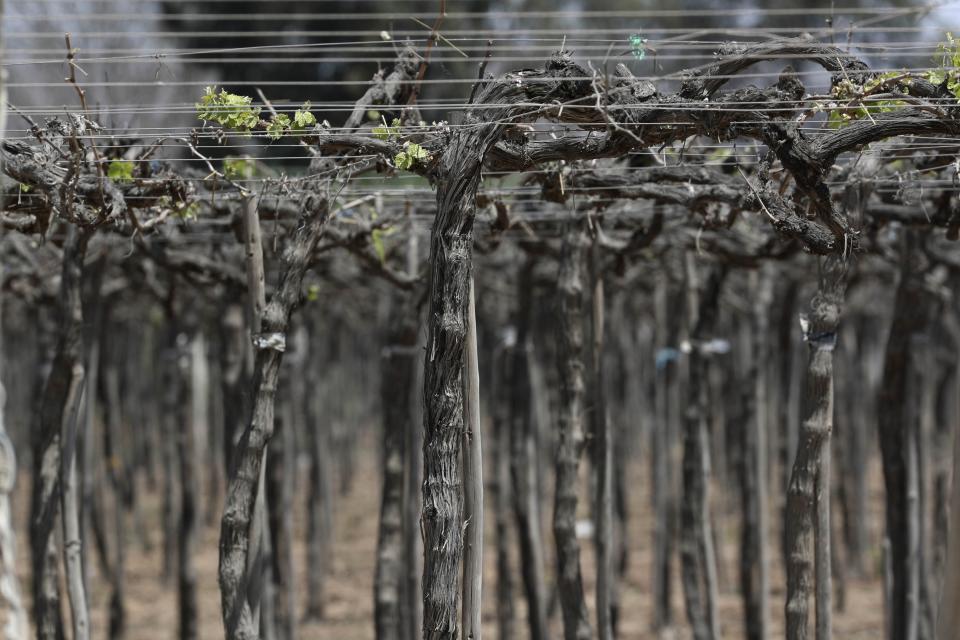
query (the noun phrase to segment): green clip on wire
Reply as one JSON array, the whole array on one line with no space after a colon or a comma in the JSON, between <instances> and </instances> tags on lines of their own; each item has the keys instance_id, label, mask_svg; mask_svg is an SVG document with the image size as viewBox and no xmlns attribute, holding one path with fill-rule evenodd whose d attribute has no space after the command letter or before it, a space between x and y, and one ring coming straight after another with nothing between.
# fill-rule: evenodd
<instances>
[{"instance_id":1,"label":"green clip on wire","mask_svg":"<svg viewBox=\"0 0 960 640\"><path fill-rule=\"evenodd\" d=\"M632 49L632 54L636 60L643 60L646 55L646 47L647 39L636 33L631 35L629 39Z\"/></svg>"}]
</instances>

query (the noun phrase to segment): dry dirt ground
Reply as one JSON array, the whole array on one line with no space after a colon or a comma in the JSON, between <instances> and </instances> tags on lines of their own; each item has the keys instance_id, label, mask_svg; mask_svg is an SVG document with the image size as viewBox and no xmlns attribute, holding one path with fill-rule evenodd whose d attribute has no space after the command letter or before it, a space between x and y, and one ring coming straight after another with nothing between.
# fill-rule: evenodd
<instances>
[{"instance_id":1,"label":"dry dirt ground","mask_svg":"<svg viewBox=\"0 0 960 640\"><path fill-rule=\"evenodd\" d=\"M328 577L326 619L319 623L301 624L297 636L302 639L347 640L373 639L372 592L379 490L376 445L372 438L361 439L355 479L348 495L337 498L332 574ZM176 581L162 582L162 547L159 502L155 495L143 497L151 550L146 552L131 525L129 532L126 589L129 640L168 640L177 637ZM678 572L673 584L674 626L659 636L651 631L651 599L650 588L652 532L646 463L634 466L630 480L629 565L622 591L621 637L627 639L663 638L688 639ZM720 616L724 638L742 638L742 609L738 593L737 564L738 547L736 487L713 487L713 501L720 548ZM871 554L871 575L866 579L847 579L846 607L834 616L836 639L882 638L883 613L878 554ZM204 525L199 541L196 562L199 588L200 634L201 639L223 638L216 576L218 528ZM90 603L93 639L107 638L106 617L110 590L91 562ZM25 598L28 591L28 533L26 528L29 481L24 475L19 485L17 499L19 567ZM493 589L496 581L493 548L492 515L488 515L484 631L488 638L496 637ZM783 637L784 581L777 548L771 550L773 564L771 611L773 637ZM872 469L871 540L877 543L882 515L881 484L875 464ZM588 599L592 601L593 577L591 544L584 540L582 555ZM305 585L305 547L298 540L296 565L298 584ZM524 637L522 596L516 594L519 638ZM551 620L554 638L561 638L559 614ZM298 537L301 541L304 529L302 513L298 513ZM545 538L548 547L553 545L549 527L545 520ZM552 514L552 506L544 505L544 519ZM771 531L771 540L775 545L780 533ZM521 581L518 573L513 582L518 589Z\"/></svg>"}]
</instances>

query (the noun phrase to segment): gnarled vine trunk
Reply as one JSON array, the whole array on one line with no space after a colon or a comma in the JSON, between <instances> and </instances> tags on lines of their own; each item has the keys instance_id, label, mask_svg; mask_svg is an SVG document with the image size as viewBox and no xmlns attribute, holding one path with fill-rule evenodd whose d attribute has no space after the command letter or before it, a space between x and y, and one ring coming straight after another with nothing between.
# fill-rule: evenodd
<instances>
[{"instance_id":1,"label":"gnarled vine trunk","mask_svg":"<svg viewBox=\"0 0 960 640\"><path fill-rule=\"evenodd\" d=\"M584 369L584 315L585 257L588 239L581 220L569 220L564 235L558 279L559 314L557 352L561 404L559 409L556 460L556 483L553 528L556 544L557 580L566 640L590 640L591 632L584 592L580 561L580 547L576 536L578 467L584 444L584 398L585 392Z\"/></svg>"},{"instance_id":2,"label":"gnarled vine trunk","mask_svg":"<svg viewBox=\"0 0 960 640\"><path fill-rule=\"evenodd\" d=\"M516 343L511 352L511 381L508 397L511 412L510 453L513 504L519 542L521 572L526 593L528 626L531 640L543 640L548 636L546 583L543 564L543 550L537 476L537 460L533 389L531 382L531 360L534 356L530 331L533 320L533 306L525 303L525 297L532 294L534 262L528 260L522 267L517 281L519 306L516 310Z\"/></svg>"},{"instance_id":3,"label":"gnarled vine trunk","mask_svg":"<svg viewBox=\"0 0 960 640\"><path fill-rule=\"evenodd\" d=\"M911 553L911 540L915 538L917 522L911 516L910 486L914 484L915 464L911 463L913 432L910 407L911 398L907 395L911 337L926 327L926 294L918 280L913 262L916 258L913 236L908 231L903 246L901 274L894 301L894 312L885 354L882 384L877 406L879 435L886 491L886 535L890 538L892 586L890 618L892 638L911 638L916 631L919 588L912 565L916 555Z\"/></svg>"},{"instance_id":4,"label":"gnarled vine trunk","mask_svg":"<svg viewBox=\"0 0 960 640\"><path fill-rule=\"evenodd\" d=\"M31 511L30 537L33 566L34 623L39 640L62 640L64 633L60 610L60 592L57 562L57 553L53 531L59 508L61 452L61 432L68 409L71 389L76 387L83 375L82 322L81 294L84 258L90 234L87 230L70 226L63 249L63 264L58 304L59 316L59 336L54 357L43 391L33 443L34 463L34 484Z\"/></svg>"},{"instance_id":5,"label":"gnarled vine trunk","mask_svg":"<svg viewBox=\"0 0 960 640\"><path fill-rule=\"evenodd\" d=\"M719 637L716 562L710 515L709 487L710 469L707 436L707 357L702 348L702 343L709 339L715 324L721 286L726 273L723 267L711 267L701 285L693 255L687 255L687 266L690 324L690 340L688 394L689 402L685 413L683 440L683 500L681 506L681 521L680 544L683 583L689 622L696 640L712 640Z\"/></svg>"},{"instance_id":6,"label":"gnarled vine trunk","mask_svg":"<svg viewBox=\"0 0 960 640\"><path fill-rule=\"evenodd\" d=\"M376 639L381 640L403 640L401 610L403 606L404 578L403 517L404 461L408 424L412 419L412 406L411 381L417 341L417 315L410 292L395 291L391 297L389 323L382 352L381 407L383 414L382 456L383 472L374 590Z\"/></svg>"},{"instance_id":7,"label":"gnarled vine trunk","mask_svg":"<svg viewBox=\"0 0 960 640\"><path fill-rule=\"evenodd\" d=\"M818 561L816 546L828 545L829 529L818 528L818 504L830 499L829 487L820 485L823 460L830 455L830 436L833 420L833 351L846 285L846 266L841 256L831 256L822 261L818 292L812 301L805 337L810 352L807 366L804 411L797 451L788 489L786 517L787 563L787 591L785 609L788 640L806 640L809 636L809 601L815 591L818 602L818 622L823 625L823 608L831 598L822 585L830 586L829 576L823 576L823 570L829 570L829 562Z\"/></svg>"},{"instance_id":8,"label":"gnarled vine trunk","mask_svg":"<svg viewBox=\"0 0 960 640\"><path fill-rule=\"evenodd\" d=\"M223 620L228 640L254 640L260 636L246 594L250 578L247 569L248 551L253 533L250 529L264 451L273 433L274 401L284 343L292 312L299 305L303 279L329 215L329 203L325 194L317 194L308 203L301 223L291 244L282 255L283 270L280 282L264 311L261 335L255 336L256 353L253 386L255 392L252 416L237 446L221 522L219 576Z\"/></svg>"}]
</instances>

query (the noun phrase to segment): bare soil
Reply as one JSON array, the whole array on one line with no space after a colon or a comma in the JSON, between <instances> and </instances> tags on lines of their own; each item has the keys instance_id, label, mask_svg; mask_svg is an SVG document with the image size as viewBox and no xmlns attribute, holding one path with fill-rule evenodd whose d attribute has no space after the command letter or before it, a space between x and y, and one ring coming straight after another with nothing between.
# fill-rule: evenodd
<instances>
[{"instance_id":1,"label":"bare soil","mask_svg":"<svg viewBox=\"0 0 960 640\"><path fill-rule=\"evenodd\" d=\"M335 533L332 571L327 580L326 620L299 624L299 639L361 640L374 638L372 595L380 480L377 468L377 444L369 437L361 440L354 481L348 493L338 497L335 507ZM158 495L141 493L146 537L137 532L130 517L127 521L128 556L126 562L127 638L134 640L169 640L177 635L176 579L163 581L161 512ZM658 635L653 632L650 589L652 534L647 460L630 468L629 564L621 590L620 637L627 639L665 638L678 640L690 637L685 620L678 559L673 587L673 627ZM711 495L719 545L720 613L724 637L743 637L743 624L737 574L739 509L736 488L715 486ZM847 578L845 607L834 615L835 636L838 640L882 637L883 615L879 552L871 554L870 576ZM199 587L200 637L206 639L223 638L216 573L218 523L203 523L195 561ZM90 554L90 608L94 639L106 638L109 587ZM22 476L17 495L19 571L25 598L29 603L29 561L26 511L29 503L29 478ZM784 589L778 526L771 533L772 582L771 611L773 637L782 637ZM493 589L495 585L493 514L486 518L491 527L487 534L484 631L488 638L496 637ZM876 549L882 520L882 486L875 463L872 468L871 534ZM301 604L306 583L303 508L297 512L296 570ZM594 576L591 542L582 540L583 563L588 600L593 601ZM522 594L515 593L518 638L525 637ZM549 502L543 505L545 541L552 546L549 522L553 507ZM552 618L554 637L561 637L559 611ZM522 581L518 572L513 582L518 590ZM305 505L305 490L298 497L298 505ZM546 559L548 571L552 570L552 558Z\"/></svg>"}]
</instances>

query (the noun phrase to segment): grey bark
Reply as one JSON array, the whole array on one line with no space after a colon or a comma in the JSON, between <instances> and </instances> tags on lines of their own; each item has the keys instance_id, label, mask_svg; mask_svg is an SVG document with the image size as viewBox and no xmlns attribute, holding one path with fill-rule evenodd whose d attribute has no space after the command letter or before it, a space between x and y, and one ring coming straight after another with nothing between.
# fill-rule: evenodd
<instances>
[{"instance_id":1,"label":"grey bark","mask_svg":"<svg viewBox=\"0 0 960 640\"><path fill-rule=\"evenodd\" d=\"M7 356L3 339L3 297L0 295L0 597L3 620L0 624L0 632L5 640L20 640L27 637L27 618L21 596L21 588L16 569L17 558L16 549L16 539L12 517L11 499L17 474L17 461L14 445L7 433L4 419L6 406L6 390L2 380L4 360ZM0 107L0 132L4 131L6 105L4 100ZM5 78L0 75L0 92L5 91ZM0 282L3 281L4 264L0 260ZM0 0L0 16L4 3ZM0 228L0 242L3 237L3 232Z\"/></svg>"},{"instance_id":2,"label":"grey bark","mask_svg":"<svg viewBox=\"0 0 960 640\"><path fill-rule=\"evenodd\" d=\"M102 317L93 323L99 326L99 340L91 347L90 379L99 378L104 412L100 454L106 463L107 482L100 481L90 492L97 499L91 504L90 515L97 544L102 546L103 563L110 583L109 626L110 639L124 638L126 624L125 591L125 562L126 542L124 519L126 512L134 502L132 480L127 472L122 442L124 427L121 405L120 374L116 360L124 353L123 348L112 345L110 338L112 327L107 321L108 313L94 309L94 313ZM99 485L109 485L113 498L113 548L108 550L106 541L107 513L101 503L106 491ZM165 536L176 526L177 518L171 513L171 522L164 525ZM164 494L164 508L168 498L172 505L173 476L169 477L169 495ZM164 444L165 453L170 456L169 465L173 465L173 443ZM96 300L96 306L102 309L106 303ZM172 544L175 539L171 533L168 537ZM87 402L92 402L94 395L87 397ZM171 442L176 437L171 433ZM88 438L88 444L92 444L92 439Z\"/></svg>"},{"instance_id":3,"label":"grey bark","mask_svg":"<svg viewBox=\"0 0 960 640\"><path fill-rule=\"evenodd\" d=\"M824 607L830 607L829 580L829 529L817 530L818 502L829 502L829 485L822 486L827 495L822 496L818 481L824 458L830 456L830 436L833 418L833 351L846 284L846 267L842 257L827 257L822 263L818 292L812 301L805 337L810 349L806 378L804 418L788 491L786 520L787 556L787 592L785 610L788 640L808 639L809 601L816 591L818 603L818 634L829 629ZM824 546L827 552L825 566L820 565L824 562Z\"/></svg>"},{"instance_id":4,"label":"grey bark","mask_svg":"<svg viewBox=\"0 0 960 640\"><path fill-rule=\"evenodd\" d=\"M610 640L614 634L612 599L615 577L613 562L613 482L613 446L610 422L607 415L605 381L603 366L604 332L604 288L599 241L594 235L590 253L591 303L591 338L592 410L590 414L592 426L594 463L596 478L595 513L596 585L596 603L598 636L599 640Z\"/></svg>"},{"instance_id":5,"label":"grey bark","mask_svg":"<svg viewBox=\"0 0 960 640\"><path fill-rule=\"evenodd\" d=\"M237 304L230 304L224 311L221 318L219 335L222 407L223 423L223 442L224 474L229 477L233 463L233 450L241 432L247 403L243 392L244 380L243 372L244 356L247 350L242 307Z\"/></svg>"},{"instance_id":6,"label":"grey bark","mask_svg":"<svg viewBox=\"0 0 960 640\"><path fill-rule=\"evenodd\" d=\"M328 395L323 393L323 386L326 382L322 377L320 364L322 355L320 331L315 320L311 319L308 324L310 347L310 363L308 367L308 387L313 390L308 395L306 410L308 443L310 452L309 487L307 498L308 525L307 530L307 582L305 619L316 620L323 618L326 579L329 572L333 517L332 512L333 490L332 486L331 427L329 413L323 412L323 404Z\"/></svg>"},{"instance_id":7,"label":"grey bark","mask_svg":"<svg viewBox=\"0 0 960 640\"><path fill-rule=\"evenodd\" d=\"M960 357L945 365L938 381L936 393L936 414L935 441L939 459L934 479L934 566L938 568L937 577L939 600L934 620L936 640L946 640L949 636L949 630L959 628L960 593L957 570L960 559L954 537L949 536L950 531L957 531L960 524L954 525L958 512L956 493L950 490L951 475L960 478L960 473L956 469L958 458L954 452L960 441L954 438L953 427L960 413ZM956 321L946 320L945 325L956 352L960 343L960 327Z\"/></svg>"},{"instance_id":8,"label":"grey bark","mask_svg":"<svg viewBox=\"0 0 960 640\"><path fill-rule=\"evenodd\" d=\"M950 498L948 531L952 533L946 540L946 562L937 621L936 636L937 640L957 640L960 629L960 535L956 535L960 528L960 484L956 479L960 478L960 439L955 432L952 449L953 454L952 461L953 482ZM952 367L952 375L947 377L951 382L948 392L956 398L960 397L960 359ZM954 403L953 418L957 417L959 407ZM953 336L955 340L959 334L954 326Z\"/></svg>"},{"instance_id":9,"label":"grey bark","mask_svg":"<svg viewBox=\"0 0 960 640\"><path fill-rule=\"evenodd\" d=\"M246 587L246 596L253 624L258 627L265 640L274 640L273 627L273 601L271 545L266 486L267 450L265 443L256 484L256 496L253 502L250 547L246 555L246 573L248 580ZM248 195L243 205L243 236L248 298L248 313L251 341L256 342L260 338L266 301L265 275L262 236L258 210L258 199ZM271 435L273 428L273 413L271 405L270 419ZM276 379L271 385L274 395L277 383ZM243 353L251 354L248 344ZM279 364L277 378L279 380Z\"/></svg>"},{"instance_id":10,"label":"grey bark","mask_svg":"<svg viewBox=\"0 0 960 640\"><path fill-rule=\"evenodd\" d=\"M63 625L60 612L60 594L55 541L53 533L60 500L61 432L69 404L70 390L83 375L82 320L81 290L84 259L90 232L69 226L64 247L63 263L58 303L59 319L59 336L53 361L45 384L39 409L39 423L34 431L34 482L30 532L33 567L34 621L38 638L42 640L60 640L63 636Z\"/></svg>"},{"instance_id":11,"label":"grey bark","mask_svg":"<svg viewBox=\"0 0 960 640\"><path fill-rule=\"evenodd\" d=\"M167 320L170 325L166 348L169 355L165 391L165 417L169 424L168 433L175 439L178 471L179 507L176 547L178 614L178 637L182 640L192 640L198 637L198 626L197 579L193 561L197 532L197 508L196 495L199 491L197 480L197 456L193 427L187 409L187 399L184 382L190 374L191 359L188 351L187 336L180 332L171 300Z\"/></svg>"},{"instance_id":12,"label":"grey bark","mask_svg":"<svg viewBox=\"0 0 960 640\"><path fill-rule=\"evenodd\" d=\"M252 610L245 596L251 578L246 571L251 540L251 523L260 477L264 451L273 433L274 399L282 353L267 340L257 342L253 385L255 396L252 416L237 447L234 468L229 481L221 526L219 574L223 618L228 640L252 640L259 637ZM329 214L329 204L324 193L308 197L301 223L283 254L281 279L264 312L262 329L275 341L285 337L293 310L299 304L303 279Z\"/></svg>"},{"instance_id":13,"label":"grey bark","mask_svg":"<svg viewBox=\"0 0 960 640\"><path fill-rule=\"evenodd\" d=\"M843 403L844 409L842 413L844 420L837 435L843 440L843 473L840 482L842 486L841 498L843 510L843 536L846 564L854 575L863 577L865 569L865 556L868 550L868 493L867 478L869 459L869 409L859 394L853 393L853 381L863 378L868 386L870 382L861 372L861 368L869 365L863 362L864 348L860 343L866 343L868 337L858 334L867 332L867 327L863 326L859 329L850 326L844 333L844 369L837 379L838 401Z\"/></svg>"},{"instance_id":14,"label":"grey bark","mask_svg":"<svg viewBox=\"0 0 960 640\"><path fill-rule=\"evenodd\" d=\"M533 281L533 262L528 261L522 266L518 281L518 307L516 311L516 345L512 350L509 398L511 414L510 426L512 494L519 542L521 571L527 602L527 614L530 637L535 640L542 640L547 637L547 597L543 561L543 550L537 476L537 458L531 365L533 350L530 332L533 321L533 305L525 303L532 291Z\"/></svg>"},{"instance_id":15,"label":"grey bark","mask_svg":"<svg viewBox=\"0 0 960 640\"><path fill-rule=\"evenodd\" d=\"M293 562L293 496L296 482L295 427L292 414L290 398L281 404L281 415L276 421L275 437L270 442L267 453L266 490L270 544L270 576L272 588L271 599L274 637L278 640L294 640L296 633L296 594ZM293 375L299 375L301 360L295 346L294 352L287 356L294 362ZM292 385L287 381L288 390Z\"/></svg>"},{"instance_id":16,"label":"grey bark","mask_svg":"<svg viewBox=\"0 0 960 640\"><path fill-rule=\"evenodd\" d=\"M677 322L670 322L670 297L667 283L661 280L655 291L655 315L658 351L656 363L655 394L656 417L652 434L652 456L651 465L652 475L654 523L652 593L654 604L653 626L655 630L663 629L672 623L671 597L672 593L671 564L675 542L674 530L675 514L675 503L673 499L673 458L671 428L675 421L674 415L677 403L671 401L678 391L677 377L678 373L674 358L660 356L677 347Z\"/></svg>"},{"instance_id":17,"label":"grey bark","mask_svg":"<svg viewBox=\"0 0 960 640\"><path fill-rule=\"evenodd\" d=\"M493 126L479 129L491 138L487 142L475 133L455 136L440 162L447 168L437 192L437 212L431 236L431 277L429 295L427 354L425 359L424 388L423 498L421 524L424 536L423 607L423 640L455 640L460 637L459 611L461 566L463 551L463 485L459 452L464 428L464 352L469 279L471 274L473 215L483 153L495 138L489 131Z\"/></svg>"},{"instance_id":18,"label":"grey bark","mask_svg":"<svg viewBox=\"0 0 960 640\"><path fill-rule=\"evenodd\" d=\"M63 560L68 598L70 603L72 636L75 640L88 640L90 636L89 613L83 571L83 545L81 540L76 454L81 409L84 399L84 366L79 359L74 365L60 437L61 447L60 489Z\"/></svg>"},{"instance_id":19,"label":"grey bark","mask_svg":"<svg viewBox=\"0 0 960 640\"><path fill-rule=\"evenodd\" d=\"M404 526L403 530L405 571L405 605L402 612L405 640L413 640L421 636L423 625L422 576L425 557L420 525L423 460L423 406L421 401L424 378L424 368L418 361L410 373L415 392L411 405L411 416L408 422L404 464ZM425 349L425 337L422 331L417 332L417 353Z\"/></svg>"},{"instance_id":20,"label":"grey bark","mask_svg":"<svg viewBox=\"0 0 960 640\"><path fill-rule=\"evenodd\" d=\"M515 633L515 624L513 570L510 560L511 536L510 528L511 502L509 456L509 409L506 402L496 401L507 396L507 367L510 363L507 355L505 339L495 350L491 370L490 395L492 399L493 433L493 463L494 471L490 488L493 502L496 542L497 589L496 603L498 627L498 637L502 640L513 640Z\"/></svg>"},{"instance_id":21,"label":"grey bark","mask_svg":"<svg viewBox=\"0 0 960 640\"><path fill-rule=\"evenodd\" d=\"M832 497L832 482L831 478L832 452L828 433L826 442L822 444L822 450L815 484L816 498L816 512L815 533L816 537L815 556L816 594L816 640L830 640L832 636L833 592L833 567L831 511Z\"/></svg>"},{"instance_id":22,"label":"grey bark","mask_svg":"<svg viewBox=\"0 0 960 640\"><path fill-rule=\"evenodd\" d=\"M560 396L556 458L556 482L553 526L556 548L558 588L566 640L588 640L592 637L584 593L580 561L580 547L576 535L578 466L584 446L584 319L585 255L588 239L581 220L570 220L565 230L558 279L559 317L557 343L557 350Z\"/></svg>"},{"instance_id":23,"label":"grey bark","mask_svg":"<svg viewBox=\"0 0 960 640\"><path fill-rule=\"evenodd\" d=\"M464 433L463 454L465 494L464 506L465 528L463 591L462 603L463 640L481 640L481 623L484 528L484 501L482 439L482 429L480 415L480 386L477 335L477 324L474 283L472 277L469 284L465 365L465 395L466 427Z\"/></svg>"},{"instance_id":24,"label":"grey bark","mask_svg":"<svg viewBox=\"0 0 960 640\"><path fill-rule=\"evenodd\" d=\"M745 432L743 455L742 483L744 518L741 533L741 586L744 600L746 635L749 640L764 640L769 634L769 579L768 534L769 530L768 495L767 434L772 423L769 417L767 364L770 356L769 337L770 324L768 315L773 295L773 273L766 269L762 274L751 272L749 282L753 303L751 329L752 336L750 372L753 383L753 414L744 428Z\"/></svg>"},{"instance_id":25,"label":"grey bark","mask_svg":"<svg viewBox=\"0 0 960 640\"><path fill-rule=\"evenodd\" d=\"M890 619L892 638L912 638L916 632L915 608L918 588L911 562L910 544L917 522L910 517L911 462L910 458L912 434L914 427L910 418L910 400L907 393L911 338L926 327L926 296L918 280L913 261L917 259L912 246L914 241L908 231L903 244L902 267L894 302L894 312L885 354L882 385L878 400L878 425L886 492L886 531L890 541L891 574L892 584Z\"/></svg>"},{"instance_id":26,"label":"grey bark","mask_svg":"<svg viewBox=\"0 0 960 640\"><path fill-rule=\"evenodd\" d=\"M709 489L710 467L707 437L707 358L700 346L704 340L710 339L716 320L721 286L726 270L716 267L710 268L702 283L698 275L694 255L687 254L686 263L691 348L689 355L688 403L685 414L683 438L683 497L681 508L680 554L687 614L695 640L718 639L716 561L711 528Z\"/></svg>"},{"instance_id":27,"label":"grey bark","mask_svg":"<svg viewBox=\"0 0 960 640\"><path fill-rule=\"evenodd\" d=\"M403 533L404 505L404 464L407 433L412 419L412 375L415 359L417 336L417 316L411 294L397 290L392 292L388 326L382 351L381 408L383 415L382 453L383 471L374 591L376 639L381 640L402 640L404 636L401 613L405 583L405 565Z\"/></svg>"}]
</instances>

